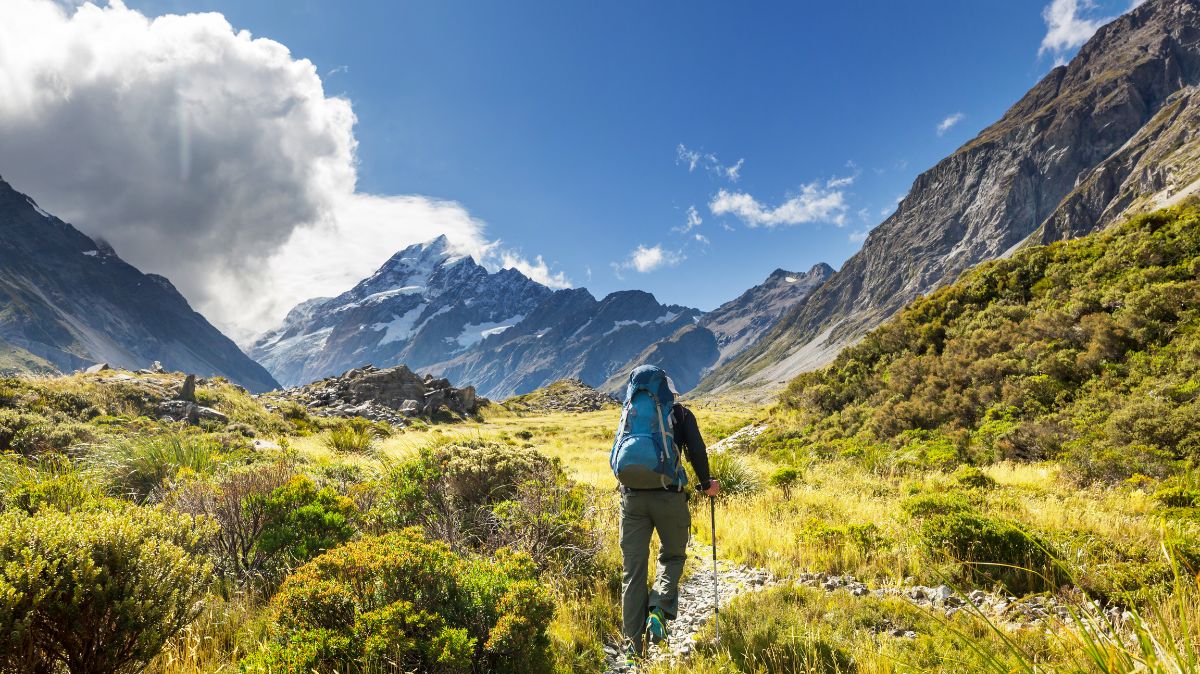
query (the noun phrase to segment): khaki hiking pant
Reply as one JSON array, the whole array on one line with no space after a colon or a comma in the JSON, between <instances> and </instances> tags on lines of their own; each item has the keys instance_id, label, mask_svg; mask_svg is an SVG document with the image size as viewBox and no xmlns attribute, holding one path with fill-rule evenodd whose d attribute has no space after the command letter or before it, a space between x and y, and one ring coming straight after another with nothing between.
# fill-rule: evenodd
<instances>
[{"instance_id":1,"label":"khaki hiking pant","mask_svg":"<svg viewBox=\"0 0 1200 674\"><path fill-rule=\"evenodd\" d=\"M623 636L638 652L642 651L643 634L648 611L657 606L671 619L678 614L678 587L686 558L686 548L690 533L690 516L687 492L649 491L635 491L621 494L621 521L620 542L623 558L622 604ZM646 591L651 537L654 531L658 532L660 543L657 573L652 592Z\"/></svg>"}]
</instances>

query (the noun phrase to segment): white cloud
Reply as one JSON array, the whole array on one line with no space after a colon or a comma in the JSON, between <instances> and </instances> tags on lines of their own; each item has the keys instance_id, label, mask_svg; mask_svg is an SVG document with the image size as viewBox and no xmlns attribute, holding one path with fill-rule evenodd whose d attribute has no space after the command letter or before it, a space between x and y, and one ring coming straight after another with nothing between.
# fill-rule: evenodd
<instances>
[{"instance_id":1,"label":"white cloud","mask_svg":"<svg viewBox=\"0 0 1200 674\"><path fill-rule=\"evenodd\" d=\"M301 299L340 292L372 272L396 250L443 233L460 249L493 266L505 263L504 253L485 236L485 224L457 203L421 197L357 193L355 117L349 100L327 95L313 63L294 57L283 44L235 31L222 15L213 13L148 18L115 0L108 6L65 7L48 0L3 0L4 21L0 22L0 175L52 212L94 236L106 238L131 264L169 277L197 309L239 341L269 326ZM538 258L531 264L511 254L511 260L554 284L568 282Z\"/></svg>"},{"instance_id":2,"label":"white cloud","mask_svg":"<svg viewBox=\"0 0 1200 674\"><path fill-rule=\"evenodd\" d=\"M942 136L949 130L955 126L964 119L965 115L959 111L946 117L937 125L936 130L938 136Z\"/></svg>"},{"instance_id":3,"label":"white cloud","mask_svg":"<svg viewBox=\"0 0 1200 674\"><path fill-rule=\"evenodd\" d=\"M699 243L706 246L710 244L710 240L702 234L696 233L694 236L694 240Z\"/></svg>"},{"instance_id":4,"label":"white cloud","mask_svg":"<svg viewBox=\"0 0 1200 674\"><path fill-rule=\"evenodd\" d=\"M686 212L686 221L684 225L672 228L672 231L683 233L687 233L700 226L703 221L698 211L694 205L690 205Z\"/></svg>"},{"instance_id":5,"label":"white cloud","mask_svg":"<svg viewBox=\"0 0 1200 674\"><path fill-rule=\"evenodd\" d=\"M732 192L722 189L709 203L710 211L715 215L733 214L750 227L792 225L821 221L834 223L840 226L844 224L848 208L843 191L816 183L810 183L802 187L799 193L775 208L765 206L749 194L742 192Z\"/></svg>"},{"instance_id":6,"label":"white cloud","mask_svg":"<svg viewBox=\"0 0 1200 674\"><path fill-rule=\"evenodd\" d=\"M1064 53L1083 44L1105 23L1112 17L1085 18L1084 14L1095 10L1096 6L1093 0L1054 0L1044 8L1042 14L1047 27L1047 32L1042 41L1038 51L1039 56L1049 52L1054 53L1060 63L1064 60Z\"/></svg>"},{"instance_id":7,"label":"white cloud","mask_svg":"<svg viewBox=\"0 0 1200 674\"><path fill-rule=\"evenodd\" d=\"M665 250L659 245L648 247L644 245L638 245L629 255L626 260L612 265L616 274L620 278L623 271L631 269L640 273L649 273L663 267L672 267L677 265L685 259L680 252Z\"/></svg>"},{"instance_id":8,"label":"white cloud","mask_svg":"<svg viewBox=\"0 0 1200 674\"><path fill-rule=\"evenodd\" d=\"M733 166L725 167L723 170L730 182L736 183L740 178L740 173L741 169L744 164L744 158L739 158L737 162Z\"/></svg>"},{"instance_id":9,"label":"white cloud","mask_svg":"<svg viewBox=\"0 0 1200 674\"><path fill-rule=\"evenodd\" d=\"M536 256L535 261L531 263L523 258L511 252L502 252L500 267L505 268L514 268L533 280L553 289L571 288L572 284L562 271L556 272L551 271L540 255Z\"/></svg>"},{"instance_id":10,"label":"white cloud","mask_svg":"<svg viewBox=\"0 0 1200 674\"><path fill-rule=\"evenodd\" d=\"M740 178L740 173L744 163L744 158L740 158L737 162L729 166L723 164L714 153L705 153L687 148L684 144L680 143L676 148L676 164L687 165L689 173L693 172L698 168L702 168L713 175L727 180L732 183L738 182Z\"/></svg>"},{"instance_id":11,"label":"white cloud","mask_svg":"<svg viewBox=\"0 0 1200 674\"><path fill-rule=\"evenodd\" d=\"M848 237L851 242L858 243L865 241L868 235L870 230L859 230L851 233Z\"/></svg>"}]
</instances>

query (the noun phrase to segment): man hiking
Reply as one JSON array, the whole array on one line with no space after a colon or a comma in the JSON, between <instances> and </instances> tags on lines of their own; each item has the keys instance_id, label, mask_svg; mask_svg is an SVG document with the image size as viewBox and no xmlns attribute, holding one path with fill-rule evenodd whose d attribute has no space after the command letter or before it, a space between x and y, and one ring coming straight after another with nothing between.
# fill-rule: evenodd
<instances>
[{"instance_id":1,"label":"man hiking","mask_svg":"<svg viewBox=\"0 0 1200 674\"><path fill-rule=\"evenodd\" d=\"M633 665L643 652L644 637L654 644L667 638L667 623L676 617L678 605L678 586L686 557L686 547L690 532L687 478L680 456L686 456L691 463L699 483L696 489L709 496L715 496L719 489L718 481L710 479L707 452L693 413L675 400L678 394L666 373L657 366L643 365L634 369L629 378L621 417L610 458L610 464L620 484L621 502L620 544L623 557L622 614L627 665ZM652 592L646 592L651 535L658 531L660 550L656 577Z\"/></svg>"}]
</instances>

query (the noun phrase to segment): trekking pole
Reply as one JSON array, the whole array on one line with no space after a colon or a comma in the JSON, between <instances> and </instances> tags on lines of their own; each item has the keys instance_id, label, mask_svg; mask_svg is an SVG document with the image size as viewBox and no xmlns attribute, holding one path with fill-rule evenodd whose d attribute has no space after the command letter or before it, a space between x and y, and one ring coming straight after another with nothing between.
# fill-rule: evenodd
<instances>
[{"instance_id":1,"label":"trekking pole","mask_svg":"<svg viewBox=\"0 0 1200 674\"><path fill-rule=\"evenodd\" d=\"M717 568L717 544L715 520L715 497L710 496L710 513L711 517L712 549L713 575L714 609L714 618L715 642L719 643L719 592L718 588L719 578Z\"/></svg>"}]
</instances>

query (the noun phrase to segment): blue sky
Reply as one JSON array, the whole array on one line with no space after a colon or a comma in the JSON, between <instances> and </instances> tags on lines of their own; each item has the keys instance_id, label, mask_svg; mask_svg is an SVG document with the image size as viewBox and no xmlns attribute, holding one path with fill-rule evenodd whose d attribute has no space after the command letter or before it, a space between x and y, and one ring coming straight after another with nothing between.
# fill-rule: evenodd
<instances>
[{"instance_id":1,"label":"blue sky","mask_svg":"<svg viewBox=\"0 0 1200 674\"><path fill-rule=\"evenodd\" d=\"M327 95L346 98L356 117L357 191L385 195L419 195L455 201L486 225L487 236L532 261L540 255L553 271L599 295L623 288L649 289L661 300L710 309L762 280L776 267L802 271L821 261L838 267L861 246L862 234L883 220L915 177L992 122L1095 29L1098 20L1128 9L1129 1L989 0L902 3L888 2L537 2L232 0L127 0L125 5L148 16L205 11L221 12L233 27L286 45L293 57L314 63Z\"/></svg>"}]
</instances>

